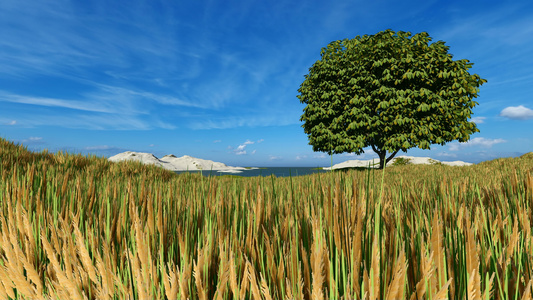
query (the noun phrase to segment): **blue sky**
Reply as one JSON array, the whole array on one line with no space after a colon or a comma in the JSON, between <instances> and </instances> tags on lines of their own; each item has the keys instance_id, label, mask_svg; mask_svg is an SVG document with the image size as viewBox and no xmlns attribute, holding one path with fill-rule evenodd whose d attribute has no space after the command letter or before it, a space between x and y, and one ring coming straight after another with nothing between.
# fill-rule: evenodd
<instances>
[{"instance_id":1,"label":"blue sky","mask_svg":"<svg viewBox=\"0 0 533 300\"><path fill-rule=\"evenodd\" d=\"M468 59L475 64L471 70L489 81L482 86L473 117L480 130L467 144L454 142L428 150L410 149L406 155L430 157L441 160L461 160L475 163L499 157L518 156L533 150L533 0L504 1L270 1L235 0L223 1L129 1L1 0L0 5L0 137L23 144L34 150L67 151L108 157L127 150L153 153L160 157L168 154L193 156L239 166L328 166L331 158L323 153L313 153L299 120L304 107L295 96L311 64L320 58L320 49L332 41L389 29L416 32L427 31L433 39L445 41L455 59ZM363 155L335 154L332 162L376 157L370 148Z\"/></svg>"}]
</instances>

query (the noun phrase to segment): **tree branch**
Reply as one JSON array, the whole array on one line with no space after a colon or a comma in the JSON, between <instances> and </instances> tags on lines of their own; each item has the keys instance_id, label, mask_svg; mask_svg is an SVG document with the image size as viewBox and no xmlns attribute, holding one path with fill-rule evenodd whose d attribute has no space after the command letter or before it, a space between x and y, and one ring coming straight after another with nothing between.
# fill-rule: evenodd
<instances>
[{"instance_id":1,"label":"tree branch","mask_svg":"<svg viewBox=\"0 0 533 300\"><path fill-rule=\"evenodd\" d=\"M374 152L376 152L376 154L380 155L381 151L377 149L375 145L373 144L371 145Z\"/></svg>"},{"instance_id":2,"label":"tree branch","mask_svg":"<svg viewBox=\"0 0 533 300\"><path fill-rule=\"evenodd\" d=\"M397 150L390 155L389 158L386 159L386 163L384 164L387 164L390 160L394 158L394 156L398 153L400 149Z\"/></svg>"}]
</instances>

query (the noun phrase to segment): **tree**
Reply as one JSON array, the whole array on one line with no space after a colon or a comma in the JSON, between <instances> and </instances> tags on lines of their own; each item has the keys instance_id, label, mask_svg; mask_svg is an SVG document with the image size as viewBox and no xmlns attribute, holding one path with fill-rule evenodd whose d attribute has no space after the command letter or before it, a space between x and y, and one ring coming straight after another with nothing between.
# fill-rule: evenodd
<instances>
[{"instance_id":1,"label":"tree","mask_svg":"<svg viewBox=\"0 0 533 300\"><path fill-rule=\"evenodd\" d=\"M425 32L412 35L408 32L386 30L373 35L357 36L353 39L332 42L321 50L321 59L313 64L298 90L300 102L306 104L300 120L305 122L302 126L314 150L331 154L348 152L362 155L363 148L370 147L379 155L381 169L401 150L405 152L410 148L430 149L431 144L444 144L453 140L467 142L472 134L479 131L475 123L467 121L473 113L472 108L479 104L472 99L478 97L479 87L486 81L476 74L471 75L468 71L474 64L465 59L453 60L448 47L441 41L431 43L432 38ZM391 153L387 158L387 151Z\"/></svg>"}]
</instances>

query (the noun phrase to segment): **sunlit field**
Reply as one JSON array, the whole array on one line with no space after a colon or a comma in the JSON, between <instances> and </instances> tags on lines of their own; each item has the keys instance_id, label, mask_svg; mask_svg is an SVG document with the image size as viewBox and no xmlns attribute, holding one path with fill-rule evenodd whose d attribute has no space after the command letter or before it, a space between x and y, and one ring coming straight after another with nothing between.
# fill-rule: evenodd
<instances>
[{"instance_id":1,"label":"sunlit field","mask_svg":"<svg viewBox=\"0 0 533 300\"><path fill-rule=\"evenodd\" d=\"M285 178L265 177L241 178L232 176L207 177L196 174L177 174L160 168L130 162L110 163L104 158L67 154L35 153L0 138L0 299L531 299L533 268L533 152L518 158L500 159L466 167L452 167L440 165L410 165L389 167L384 170L352 170Z\"/></svg>"}]
</instances>

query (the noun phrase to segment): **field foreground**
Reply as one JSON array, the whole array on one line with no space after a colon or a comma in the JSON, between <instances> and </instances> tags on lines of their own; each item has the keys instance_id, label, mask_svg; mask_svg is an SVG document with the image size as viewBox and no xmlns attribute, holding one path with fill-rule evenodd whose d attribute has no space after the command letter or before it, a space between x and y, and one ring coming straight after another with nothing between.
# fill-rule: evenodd
<instances>
[{"instance_id":1,"label":"field foreground","mask_svg":"<svg viewBox=\"0 0 533 300\"><path fill-rule=\"evenodd\" d=\"M533 152L514 159L500 159L467 167L454 167L439 165L409 165L377 170L337 172L289 178L259 177L251 178L209 177L193 174L178 175L163 169L134 162L110 163L104 158L65 154L34 153L0 138L0 299L531 299L533 276Z\"/></svg>"}]
</instances>

